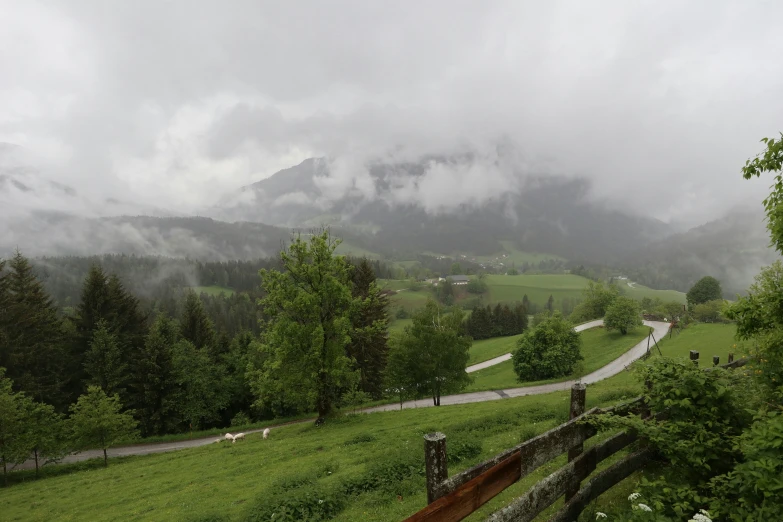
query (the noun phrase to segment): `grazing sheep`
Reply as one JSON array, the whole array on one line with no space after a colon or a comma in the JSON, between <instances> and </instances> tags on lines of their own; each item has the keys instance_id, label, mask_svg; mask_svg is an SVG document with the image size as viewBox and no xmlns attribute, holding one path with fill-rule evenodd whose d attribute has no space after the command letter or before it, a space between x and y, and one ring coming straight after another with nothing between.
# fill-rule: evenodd
<instances>
[{"instance_id":1,"label":"grazing sheep","mask_svg":"<svg viewBox=\"0 0 783 522\"><path fill-rule=\"evenodd\" d=\"M217 439L213 442L216 443L220 443L224 440L226 439L220 438Z\"/></svg>"},{"instance_id":2,"label":"grazing sheep","mask_svg":"<svg viewBox=\"0 0 783 522\"><path fill-rule=\"evenodd\" d=\"M230 433L226 433L224 436L225 441L226 440L231 440L233 443L235 436L231 434Z\"/></svg>"},{"instance_id":3,"label":"grazing sheep","mask_svg":"<svg viewBox=\"0 0 783 522\"><path fill-rule=\"evenodd\" d=\"M267 428L263 431L263 439L268 439L271 430L268 428Z\"/></svg>"},{"instance_id":4,"label":"grazing sheep","mask_svg":"<svg viewBox=\"0 0 783 522\"><path fill-rule=\"evenodd\" d=\"M240 433L236 435L235 435L232 442L236 442L238 440L243 440L245 439L245 435L244 433Z\"/></svg>"}]
</instances>

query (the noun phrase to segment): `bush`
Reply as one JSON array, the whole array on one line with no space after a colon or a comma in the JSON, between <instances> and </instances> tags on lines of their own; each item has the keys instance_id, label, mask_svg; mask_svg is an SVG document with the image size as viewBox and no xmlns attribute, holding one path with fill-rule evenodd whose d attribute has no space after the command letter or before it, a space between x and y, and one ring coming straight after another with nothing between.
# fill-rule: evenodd
<instances>
[{"instance_id":1,"label":"bush","mask_svg":"<svg viewBox=\"0 0 783 522\"><path fill-rule=\"evenodd\" d=\"M409 316L408 312L403 308L398 308L395 313L395 318L398 319L407 319Z\"/></svg>"},{"instance_id":2,"label":"bush","mask_svg":"<svg viewBox=\"0 0 783 522\"><path fill-rule=\"evenodd\" d=\"M303 487L278 495L266 495L250 510L246 519L250 522L273 521L306 521L311 522L327 520L335 517L344 507L346 503L345 495L336 488L329 489L322 487Z\"/></svg>"},{"instance_id":3,"label":"bush","mask_svg":"<svg viewBox=\"0 0 783 522\"><path fill-rule=\"evenodd\" d=\"M631 329L642 324L639 305L635 300L621 296L616 298L607 309L604 321L604 324L607 330L619 330L621 334L625 335Z\"/></svg>"},{"instance_id":4,"label":"bush","mask_svg":"<svg viewBox=\"0 0 783 522\"><path fill-rule=\"evenodd\" d=\"M581 344L581 339L578 333L574 331L571 323L563 319L559 312L555 312L552 316L536 326L532 332L528 332L520 338L512 358L513 367L520 381L526 381L547 379L565 376L571 374L579 361L583 359L580 352Z\"/></svg>"},{"instance_id":5,"label":"bush","mask_svg":"<svg viewBox=\"0 0 783 522\"><path fill-rule=\"evenodd\" d=\"M248 415L244 412L240 412L235 415L231 420L230 424L232 427L237 426L244 426L248 425L252 423L252 421Z\"/></svg>"},{"instance_id":6,"label":"bush","mask_svg":"<svg viewBox=\"0 0 783 522\"><path fill-rule=\"evenodd\" d=\"M711 323L720 322L724 321L721 313L725 302L721 299L717 299L693 306L693 315L694 319L700 322Z\"/></svg>"}]
</instances>

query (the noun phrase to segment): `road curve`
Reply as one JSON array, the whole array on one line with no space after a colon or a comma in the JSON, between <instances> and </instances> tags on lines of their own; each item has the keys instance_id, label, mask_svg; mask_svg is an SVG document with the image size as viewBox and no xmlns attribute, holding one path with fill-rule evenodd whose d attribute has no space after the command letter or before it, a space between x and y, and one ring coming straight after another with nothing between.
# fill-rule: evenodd
<instances>
[{"instance_id":1,"label":"road curve","mask_svg":"<svg viewBox=\"0 0 783 522\"><path fill-rule=\"evenodd\" d=\"M510 360L512 356L511 352L503 355L466 367L466 373L472 373L501 363ZM599 319L578 325L574 327L574 331L580 332L603 324L603 320Z\"/></svg>"},{"instance_id":2,"label":"road curve","mask_svg":"<svg viewBox=\"0 0 783 522\"><path fill-rule=\"evenodd\" d=\"M572 380L555 383L499 390L441 396L441 405L451 405L481 402L568 390L576 381ZM109 457L140 455L173 451L202 446L213 443L220 437L213 435L208 437L167 443L143 444L112 448L107 451ZM645 339L607 365L583 377L580 381L587 384L594 383L620 373L629 365L646 353L648 340ZM102 450L89 450L67 456L61 463L69 463L103 457ZM654 336L661 340L668 331L669 323L649 321L644 321L645 325L654 329ZM433 407L431 398L412 401L407 401L402 404L403 409ZM400 403L367 408L361 411L365 413L399 410ZM603 324L603 320L597 320L574 327L576 331L582 331ZM270 426L270 429L299 423L312 422L313 419L304 419ZM34 462L29 460L13 469L27 469L34 468ZM248 434L262 432L265 428L244 431Z\"/></svg>"},{"instance_id":3,"label":"road curve","mask_svg":"<svg viewBox=\"0 0 783 522\"><path fill-rule=\"evenodd\" d=\"M570 380L561 382L491 391L475 392L445 396L441 397L440 405L447 405L464 404L547 393L568 390L577 380ZM620 373L630 364L641 357L646 353L648 340L646 338L619 357L605 366L581 378L582 383L591 384ZM644 321L645 325L653 328L656 339L662 339L668 331L669 323L653 321ZM420 408L433 406L432 398L404 402L401 408ZM366 409L365 413L396 410L400 409L400 403L379 406ZM603 320L597 320L576 327L577 332L603 324Z\"/></svg>"}]
</instances>

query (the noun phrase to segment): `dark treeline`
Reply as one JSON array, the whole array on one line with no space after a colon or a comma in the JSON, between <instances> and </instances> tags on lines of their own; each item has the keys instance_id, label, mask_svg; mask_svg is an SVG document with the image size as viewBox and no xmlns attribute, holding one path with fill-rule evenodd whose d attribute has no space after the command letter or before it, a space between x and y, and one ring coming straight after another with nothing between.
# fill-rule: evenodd
<instances>
[{"instance_id":1,"label":"dark treeline","mask_svg":"<svg viewBox=\"0 0 783 522\"><path fill-rule=\"evenodd\" d=\"M475 308L465 322L466 332L475 340L493 337L514 335L522 333L527 328L528 318L528 312L525 306L520 303L510 307L505 304L497 304L494 308L489 305Z\"/></svg>"},{"instance_id":2,"label":"dark treeline","mask_svg":"<svg viewBox=\"0 0 783 522\"><path fill-rule=\"evenodd\" d=\"M0 261L0 365L15 389L32 400L50 405L63 414L93 385L109 396L117 395L124 408L133 413L143 436L177 432L269 417L279 412L256 408L247 376L248 365L257 357L262 310L252 291L214 298L185 289L181 284L209 283L209 277L239 285L248 272L259 282L258 266L276 267L274 262L207 263L127 256L46 259L38 262L38 270L19 252L10 261ZM370 332L353 338L346 350L360 373L360 389L375 398L381 395L384 357L375 352L377 346L385 346L385 339L367 330L366 325L385 319L387 303L383 295L353 319L355 332ZM362 297L375 282L374 263L354 260L353 292ZM62 309L49 294L43 280L64 294ZM137 297L129 288L131 284L147 293L144 298ZM129 283L108 268L117 269ZM197 281L187 280L191 276L204 278ZM87 272L78 280L81 269ZM78 291L68 288L78 285Z\"/></svg>"}]
</instances>

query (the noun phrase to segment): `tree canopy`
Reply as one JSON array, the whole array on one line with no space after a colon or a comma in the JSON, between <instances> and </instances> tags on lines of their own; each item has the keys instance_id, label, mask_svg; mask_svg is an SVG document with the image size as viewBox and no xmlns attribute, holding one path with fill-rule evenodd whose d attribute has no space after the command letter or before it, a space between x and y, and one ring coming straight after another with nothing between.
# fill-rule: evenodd
<instances>
[{"instance_id":1,"label":"tree canopy","mask_svg":"<svg viewBox=\"0 0 783 522\"><path fill-rule=\"evenodd\" d=\"M264 360L253 372L253 387L261 406L278 400L283 396L304 408L316 408L320 418L329 415L341 392L359 377L345 351L351 340L351 314L362 306L361 298L353 297L351 290L351 267L345 259L333 253L341 241L332 237L328 229L307 239L298 234L280 256L283 271L261 270L262 285L267 294L260 302L269 318L267 328L262 337L260 359Z\"/></svg>"},{"instance_id":2,"label":"tree canopy","mask_svg":"<svg viewBox=\"0 0 783 522\"><path fill-rule=\"evenodd\" d=\"M578 333L574 331L571 323L563 318L559 312L554 312L551 316L545 319L531 330L526 333L518 340L516 349L512 357L513 368L520 381L531 381L565 376L571 374L579 361L583 359L580 352L581 344L581 339Z\"/></svg>"},{"instance_id":3,"label":"tree canopy","mask_svg":"<svg viewBox=\"0 0 783 522\"><path fill-rule=\"evenodd\" d=\"M685 298L690 306L694 306L711 301L722 299L722 289L719 281L713 277L709 276L705 276L695 283L687 293Z\"/></svg>"},{"instance_id":4,"label":"tree canopy","mask_svg":"<svg viewBox=\"0 0 783 522\"><path fill-rule=\"evenodd\" d=\"M641 313L640 307L638 302L628 297L618 296L607 309L604 320L604 324L607 330L617 330L623 335L633 328L642 324Z\"/></svg>"},{"instance_id":5,"label":"tree canopy","mask_svg":"<svg viewBox=\"0 0 783 522\"><path fill-rule=\"evenodd\" d=\"M412 325L405 327L403 333L394 339L392 354L389 358L393 361L392 370L395 377L394 384L396 388L406 390L417 396L431 396L435 406L439 406L441 395L460 391L473 380L465 371L469 358L469 351L472 344L471 338L463 334L463 324L464 311L455 307L445 314L433 300L428 300L425 306L412 315Z\"/></svg>"}]
</instances>

